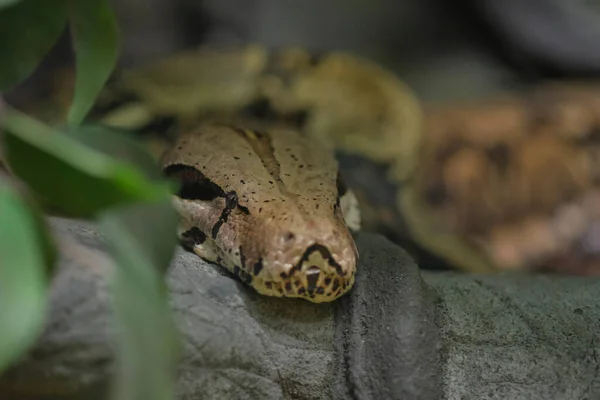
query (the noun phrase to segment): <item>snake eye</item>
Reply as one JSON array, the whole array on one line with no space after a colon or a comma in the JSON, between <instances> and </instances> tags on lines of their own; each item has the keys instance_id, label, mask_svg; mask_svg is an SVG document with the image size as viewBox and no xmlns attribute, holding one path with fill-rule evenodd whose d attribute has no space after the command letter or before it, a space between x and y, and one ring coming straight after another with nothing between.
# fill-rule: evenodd
<instances>
[{"instance_id":1,"label":"snake eye","mask_svg":"<svg viewBox=\"0 0 600 400\"><path fill-rule=\"evenodd\" d=\"M203 174L194 167L179 164L166 167L164 173L167 177L174 178L180 183L180 187L176 195L182 199L193 200L210 201L218 197L224 197L225 194L221 188L210 180Z\"/></svg>"}]
</instances>

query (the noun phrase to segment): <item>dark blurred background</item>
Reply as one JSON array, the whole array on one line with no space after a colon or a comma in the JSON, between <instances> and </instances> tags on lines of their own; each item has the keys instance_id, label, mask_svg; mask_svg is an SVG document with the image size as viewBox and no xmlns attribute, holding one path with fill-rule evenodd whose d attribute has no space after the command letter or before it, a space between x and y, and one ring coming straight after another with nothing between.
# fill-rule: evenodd
<instances>
[{"instance_id":1,"label":"dark blurred background","mask_svg":"<svg viewBox=\"0 0 600 400\"><path fill-rule=\"evenodd\" d=\"M333 49L351 51L379 62L395 71L425 100L444 100L450 98L470 98L522 83L550 77L596 74L600 69L600 18L597 1L569 0L369 0L140 0L113 0L124 34L123 64L128 64L162 56L180 48L205 43L218 45L257 42L272 46L301 45L317 51Z\"/></svg>"},{"instance_id":2,"label":"dark blurred background","mask_svg":"<svg viewBox=\"0 0 600 400\"><path fill-rule=\"evenodd\" d=\"M123 34L121 65L132 66L167 55L177 50L204 44L221 45L257 42L270 46L301 45L313 50L345 50L367 57L395 71L425 101L431 102L477 98L549 78L595 76L600 70L600 27L599 0L430 0L167 0L112 0ZM37 78L44 79L43 73L48 67L72 61L66 34L40 72L28 83L35 87Z\"/></svg>"},{"instance_id":3,"label":"dark blurred background","mask_svg":"<svg viewBox=\"0 0 600 400\"><path fill-rule=\"evenodd\" d=\"M319 52L330 50L348 51L370 59L394 71L426 105L488 97L552 79L595 78L600 72L600 0L369 0L112 0L122 34L121 66L128 67L159 59L182 49L203 45L218 47L251 43L258 43L274 48L297 45ZM74 65L67 31L53 51L34 75L9 96L11 101L22 104L48 96L63 82L57 74L61 66ZM420 265L442 265L441 260L421 255ZM393 199L395 191L390 191L388 198Z\"/></svg>"}]
</instances>

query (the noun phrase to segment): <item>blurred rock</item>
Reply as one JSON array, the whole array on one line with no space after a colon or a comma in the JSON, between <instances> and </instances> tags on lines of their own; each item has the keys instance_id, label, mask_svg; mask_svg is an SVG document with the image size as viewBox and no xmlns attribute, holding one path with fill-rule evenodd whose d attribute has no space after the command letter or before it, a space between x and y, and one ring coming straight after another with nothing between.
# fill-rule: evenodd
<instances>
[{"instance_id":1,"label":"blurred rock","mask_svg":"<svg viewBox=\"0 0 600 400\"><path fill-rule=\"evenodd\" d=\"M344 399L350 396L360 399L534 399L596 398L600 396L597 332L600 327L599 280L510 274L482 276L419 271L404 251L378 236L362 233L357 239L362 258L355 288L333 304L313 304L305 301L264 297L225 274L222 268L201 261L197 256L180 250L176 254L168 278L172 304L185 344L179 369L177 390L179 399L257 399ZM113 364L112 342L115 332L112 322L108 281L113 266L102 236L92 224L52 218L52 226L61 243L61 268L53 283L52 304L45 332L28 356L0 379L0 399L102 399L106 393Z\"/></svg>"}]
</instances>

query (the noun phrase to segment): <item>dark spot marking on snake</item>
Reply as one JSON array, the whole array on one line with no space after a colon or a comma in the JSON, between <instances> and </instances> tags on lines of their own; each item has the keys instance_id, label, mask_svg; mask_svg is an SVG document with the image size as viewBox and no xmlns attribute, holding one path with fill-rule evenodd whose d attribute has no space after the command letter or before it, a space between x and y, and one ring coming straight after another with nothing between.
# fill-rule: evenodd
<instances>
[{"instance_id":1,"label":"dark spot marking on snake","mask_svg":"<svg viewBox=\"0 0 600 400\"><path fill-rule=\"evenodd\" d=\"M211 201L218 197L225 197L225 192L217 185L209 179L200 171L193 167L181 164L175 164L169 166L164 169L164 174L170 178L174 178L179 181L180 187L177 196L183 199L192 200Z\"/></svg>"},{"instance_id":2,"label":"dark spot marking on snake","mask_svg":"<svg viewBox=\"0 0 600 400\"><path fill-rule=\"evenodd\" d=\"M258 275L261 271L263 268L263 259L261 258L260 257L256 263L255 263L253 267L253 271L254 275Z\"/></svg>"},{"instance_id":3,"label":"dark spot marking on snake","mask_svg":"<svg viewBox=\"0 0 600 400\"><path fill-rule=\"evenodd\" d=\"M328 277L324 279L324 282L325 286L329 286L330 285L332 280L330 279L332 278Z\"/></svg>"},{"instance_id":4,"label":"dark spot marking on snake","mask_svg":"<svg viewBox=\"0 0 600 400\"><path fill-rule=\"evenodd\" d=\"M339 280L336 277L333 282L332 291L334 292L339 288L340 284Z\"/></svg>"},{"instance_id":5,"label":"dark spot marking on snake","mask_svg":"<svg viewBox=\"0 0 600 400\"><path fill-rule=\"evenodd\" d=\"M285 289L287 292L291 292L292 288L291 284L289 281L285 283Z\"/></svg>"},{"instance_id":6,"label":"dark spot marking on snake","mask_svg":"<svg viewBox=\"0 0 600 400\"><path fill-rule=\"evenodd\" d=\"M303 295L306 291L304 287L302 287L298 289L298 294Z\"/></svg>"},{"instance_id":7,"label":"dark spot marking on snake","mask_svg":"<svg viewBox=\"0 0 600 400\"><path fill-rule=\"evenodd\" d=\"M235 191L231 191L226 194L225 198L226 202L226 208L231 210L237 207L238 205L238 197L236 192Z\"/></svg>"},{"instance_id":8,"label":"dark spot marking on snake","mask_svg":"<svg viewBox=\"0 0 600 400\"><path fill-rule=\"evenodd\" d=\"M205 242L206 238L206 234L197 227L193 227L180 235L180 241L183 246L191 250L195 245L201 244Z\"/></svg>"},{"instance_id":9,"label":"dark spot marking on snake","mask_svg":"<svg viewBox=\"0 0 600 400\"><path fill-rule=\"evenodd\" d=\"M236 191L229 191L225 196L225 207L221 213L218 220L213 227L211 232L211 236L214 240L223 224L227 222L229 216L232 210L238 207L238 197Z\"/></svg>"},{"instance_id":10,"label":"dark spot marking on snake","mask_svg":"<svg viewBox=\"0 0 600 400\"><path fill-rule=\"evenodd\" d=\"M343 270L340 264L335 261L335 260L327 248L321 244L315 243L307 248L298 262L292 269L292 271L297 270L301 270L302 264L307 261L310 256L313 252L319 252L324 259L327 259L329 265L335 268L336 272L340 275L343 275Z\"/></svg>"},{"instance_id":11,"label":"dark spot marking on snake","mask_svg":"<svg viewBox=\"0 0 600 400\"><path fill-rule=\"evenodd\" d=\"M324 294L324 288L322 287L318 287L316 291L318 295L319 294Z\"/></svg>"},{"instance_id":12,"label":"dark spot marking on snake","mask_svg":"<svg viewBox=\"0 0 600 400\"><path fill-rule=\"evenodd\" d=\"M306 273L307 285L307 290L309 294L311 294L315 291L320 275L321 272L319 268L315 266L311 266L307 271Z\"/></svg>"},{"instance_id":13,"label":"dark spot marking on snake","mask_svg":"<svg viewBox=\"0 0 600 400\"><path fill-rule=\"evenodd\" d=\"M266 282L265 285L267 289L272 289L272 282Z\"/></svg>"}]
</instances>

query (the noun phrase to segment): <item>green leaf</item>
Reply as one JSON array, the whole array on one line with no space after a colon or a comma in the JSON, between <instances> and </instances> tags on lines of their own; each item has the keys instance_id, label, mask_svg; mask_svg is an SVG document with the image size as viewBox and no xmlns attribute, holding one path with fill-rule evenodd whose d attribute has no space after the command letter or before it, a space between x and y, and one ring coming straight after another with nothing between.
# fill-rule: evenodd
<instances>
[{"instance_id":1,"label":"green leaf","mask_svg":"<svg viewBox=\"0 0 600 400\"><path fill-rule=\"evenodd\" d=\"M0 8L0 92L4 91L21 82L31 75L44 57L58 40L66 25L66 10L64 0L44 1L24 0L6 8Z\"/></svg>"},{"instance_id":2,"label":"green leaf","mask_svg":"<svg viewBox=\"0 0 600 400\"><path fill-rule=\"evenodd\" d=\"M69 126L65 127L65 134L85 145L117 159L134 164L140 168L148 178L154 181L162 180L164 177L156 161L140 141L138 137L132 132L97 124L86 123L77 127Z\"/></svg>"},{"instance_id":3,"label":"green leaf","mask_svg":"<svg viewBox=\"0 0 600 400\"><path fill-rule=\"evenodd\" d=\"M168 301L168 294L161 272L168 267L177 243L176 236L177 217L168 199L161 202L123 207L108 212L101 218L101 226L108 239L118 265L114 283L115 287L114 296L115 315L120 329L117 356L118 372L114 386L112 399L121 400L165 400L174 399L174 379L180 351L179 335L173 320Z\"/></svg>"},{"instance_id":4,"label":"green leaf","mask_svg":"<svg viewBox=\"0 0 600 400\"><path fill-rule=\"evenodd\" d=\"M167 182L154 183L147 178L140 169L129 163L125 163L91 148L19 112L12 110L0 123L5 127L4 142L7 163L13 172L26 183L45 205L53 207L66 216L87 218L95 216L98 212L121 203L140 201L152 201L163 197L170 190Z\"/></svg>"},{"instance_id":5,"label":"green leaf","mask_svg":"<svg viewBox=\"0 0 600 400\"><path fill-rule=\"evenodd\" d=\"M3 8L14 5L22 0L0 0L0 10Z\"/></svg>"},{"instance_id":6,"label":"green leaf","mask_svg":"<svg viewBox=\"0 0 600 400\"><path fill-rule=\"evenodd\" d=\"M46 273L48 266L46 265L44 244L40 235L38 220L17 193L5 184L0 184L0 244L0 327L0 372L12 364L34 343L43 328L44 317L46 306Z\"/></svg>"},{"instance_id":7,"label":"green leaf","mask_svg":"<svg viewBox=\"0 0 600 400\"><path fill-rule=\"evenodd\" d=\"M119 33L115 16L107 0L70 0L69 17L73 35L74 47L76 55L76 82L73 102L69 111L68 120L70 124L78 125L83 121L90 110L102 88L108 79L116 63L119 50Z\"/></svg>"},{"instance_id":8,"label":"green leaf","mask_svg":"<svg viewBox=\"0 0 600 400\"><path fill-rule=\"evenodd\" d=\"M18 194L28 209L33 219L35 225L35 229L40 241L45 264L48 268L48 276L51 272L56 263L58 256L57 250L49 228L39 207L34 198L24 185L19 182L8 174L4 172L0 169L0 187L6 187Z\"/></svg>"}]
</instances>

